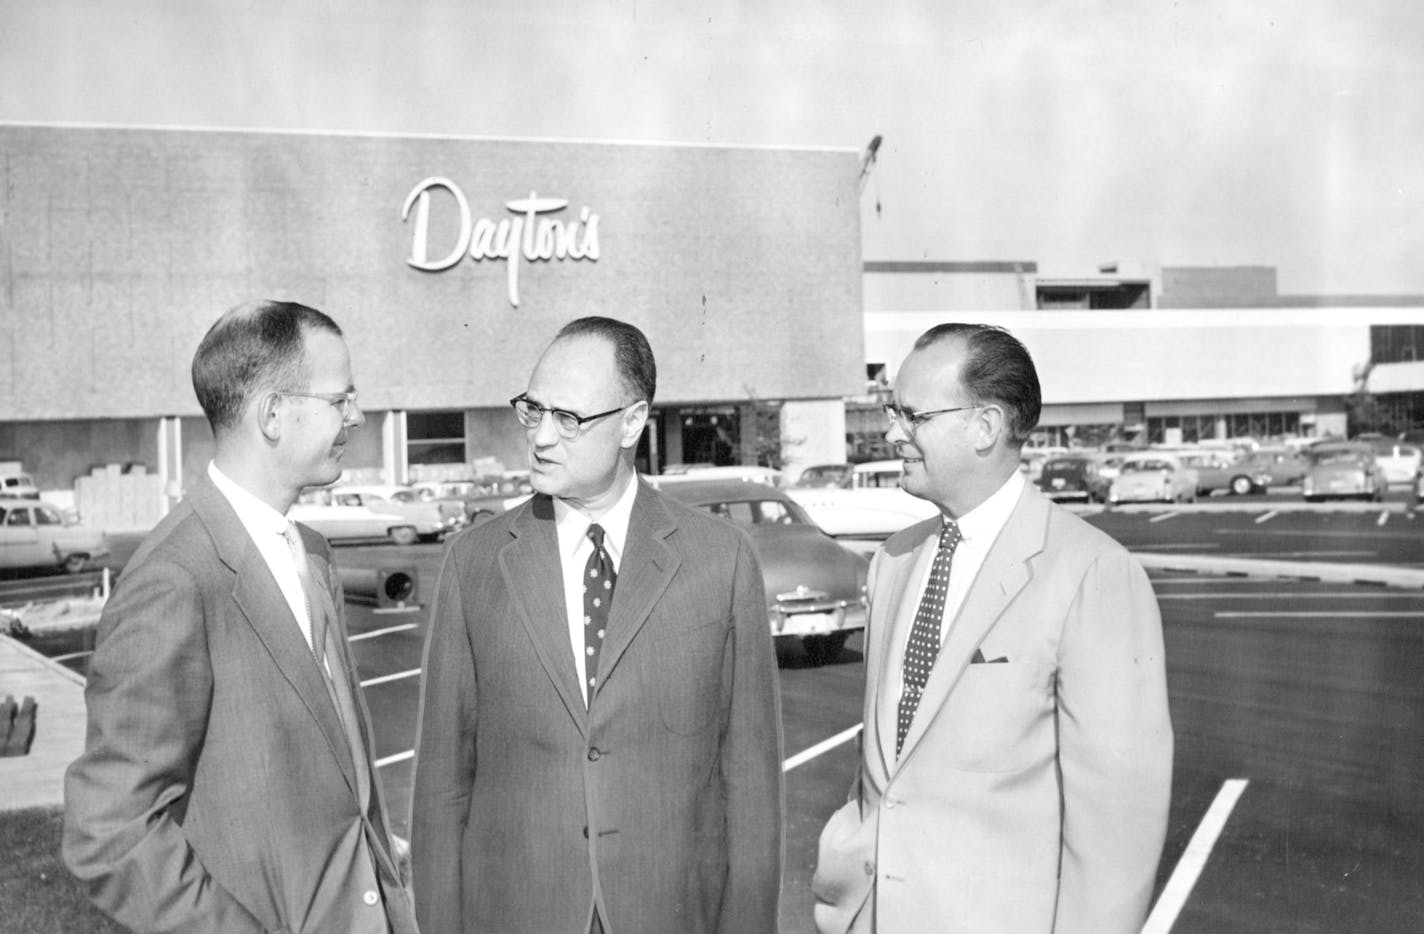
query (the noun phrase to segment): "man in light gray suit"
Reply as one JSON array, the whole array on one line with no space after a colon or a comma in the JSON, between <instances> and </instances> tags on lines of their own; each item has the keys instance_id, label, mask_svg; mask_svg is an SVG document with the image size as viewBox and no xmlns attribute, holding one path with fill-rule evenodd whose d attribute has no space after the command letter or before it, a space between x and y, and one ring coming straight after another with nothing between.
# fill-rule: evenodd
<instances>
[{"instance_id":1,"label":"man in light gray suit","mask_svg":"<svg viewBox=\"0 0 1424 934\"><path fill-rule=\"evenodd\" d=\"M543 354L513 410L527 432L533 499L454 538L444 556L426 649L412 816L412 838L417 914L425 934L587 934L760 934L776 930L781 850L780 714L776 667L761 576L747 536L728 522L672 501L638 480L632 461L649 413L656 381L652 352L638 328L608 318L584 318L567 325Z\"/></svg>"},{"instance_id":2,"label":"man in light gray suit","mask_svg":"<svg viewBox=\"0 0 1424 934\"><path fill-rule=\"evenodd\" d=\"M192 363L193 386L215 433L216 455L205 476L152 532L128 563L102 616L86 689L88 724L85 750L66 773L63 858L102 910L134 931L228 934L269 931L415 934L413 906L371 759L372 735L341 612L343 602L329 547L321 536L284 518L302 487L336 481L348 431L362 423L342 332L328 316L300 304L264 302L236 307L218 320L203 339Z\"/></svg>"}]
</instances>

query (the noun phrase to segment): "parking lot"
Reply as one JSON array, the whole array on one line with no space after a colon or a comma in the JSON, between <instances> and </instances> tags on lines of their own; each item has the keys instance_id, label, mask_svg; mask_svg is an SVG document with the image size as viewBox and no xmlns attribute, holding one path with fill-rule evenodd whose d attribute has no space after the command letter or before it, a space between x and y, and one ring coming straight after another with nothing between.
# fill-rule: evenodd
<instances>
[{"instance_id":1,"label":"parking lot","mask_svg":"<svg viewBox=\"0 0 1424 934\"><path fill-rule=\"evenodd\" d=\"M1088 510L1088 518L1124 542L1150 564L1164 619L1171 707L1177 741L1172 809L1150 931L1210 932L1412 930L1424 906L1424 798L1424 591L1355 579L1359 568L1424 568L1424 518L1413 518L1397 502L1369 508L1291 509L1286 498L1266 497L1201 506ZM782 931L811 931L809 884L820 826L844 797L855 765L863 673L858 636L834 664L813 667L794 644L782 650L780 669L785 737L787 866L783 884ZM423 636L428 606L394 613L352 603L348 616L377 735L378 763L400 827L406 826ZM345 567L404 567L416 571L421 599L433 592L439 545L341 547L337 560ZM1173 569L1203 556L1258 563L1268 576ZM82 652L83 646L48 644L51 654Z\"/></svg>"}]
</instances>

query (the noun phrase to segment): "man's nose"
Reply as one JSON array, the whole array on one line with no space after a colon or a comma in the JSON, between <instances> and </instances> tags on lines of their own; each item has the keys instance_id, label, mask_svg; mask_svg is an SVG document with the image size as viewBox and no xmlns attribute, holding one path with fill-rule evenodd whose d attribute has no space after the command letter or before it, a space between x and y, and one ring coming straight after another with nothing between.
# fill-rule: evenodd
<instances>
[{"instance_id":1,"label":"man's nose","mask_svg":"<svg viewBox=\"0 0 1424 934\"><path fill-rule=\"evenodd\" d=\"M540 415L539 422L531 431L532 441L535 446L542 448L547 448L557 443L561 438L555 426L555 417L553 413L548 411L542 411Z\"/></svg>"},{"instance_id":2,"label":"man's nose","mask_svg":"<svg viewBox=\"0 0 1424 934\"><path fill-rule=\"evenodd\" d=\"M885 437L886 441L892 444L898 444L902 441L907 442L911 440L898 419L892 417L885 432Z\"/></svg>"},{"instance_id":3,"label":"man's nose","mask_svg":"<svg viewBox=\"0 0 1424 934\"><path fill-rule=\"evenodd\" d=\"M351 410L346 420L346 425L351 428L361 427L365 421L364 413L359 404L352 402Z\"/></svg>"}]
</instances>

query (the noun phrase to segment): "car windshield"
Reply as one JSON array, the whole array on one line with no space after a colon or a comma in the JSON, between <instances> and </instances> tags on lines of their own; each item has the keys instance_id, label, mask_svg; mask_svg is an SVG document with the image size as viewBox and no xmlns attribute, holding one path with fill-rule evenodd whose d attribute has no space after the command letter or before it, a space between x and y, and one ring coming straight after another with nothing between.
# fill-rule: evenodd
<instances>
[{"instance_id":1,"label":"car windshield","mask_svg":"<svg viewBox=\"0 0 1424 934\"><path fill-rule=\"evenodd\" d=\"M739 500L735 501L723 501L701 504L701 508L737 524L745 526L770 524L789 525L810 525L810 521L795 505L778 500Z\"/></svg>"},{"instance_id":2,"label":"car windshield","mask_svg":"<svg viewBox=\"0 0 1424 934\"><path fill-rule=\"evenodd\" d=\"M1124 463L1121 468L1123 472L1145 472L1168 471L1173 470L1173 465L1169 462L1161 460L1139 460Z\"/></svg>"}]
</instances>

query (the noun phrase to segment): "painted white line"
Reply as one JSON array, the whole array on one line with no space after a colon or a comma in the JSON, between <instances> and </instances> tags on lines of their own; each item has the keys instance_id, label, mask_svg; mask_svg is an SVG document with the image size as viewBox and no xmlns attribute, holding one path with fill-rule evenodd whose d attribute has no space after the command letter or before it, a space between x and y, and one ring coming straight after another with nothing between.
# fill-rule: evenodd
<instances>
[{"instance_id":1,"label":"painted white line","mask_svg":"<svg viewBox=\"0 0 1424 934\"><path fill-rule=\"evenodd\" d=\"M1154 516L1148 520L1151 523L1161 522L1178 516L1180 513L1176 511L1167 511Z\"/></svg>"},{"instance_id":2,"label":"painted white line","mask_svg":"<svg viewBox=\"0 0 1424 934\"><path fill-rule=\"evenodd\" d=\"M1232 811L1248 783L1248 779L1228 779L1224 783L1187 846L1142 929L1142 934L1167 934L1171 929L1210 856L1212 849Z\"/></svg>"},{"instance_id":3,"label":"painted white line","mask_svg":"<svg viewBox=\"0 0 1424 934\"><path fill-rule=\"evenodd\" d=\"M50 661L60 662L85 657L93 654L92 650L70 653L51 657Z\"/></svg>"},{"instance_id":4,"label":"painted white line","mask_svg":"<svg viewBox=\"0 0 1424 934\"><path fill-rule=\"evenodd\" d=\"M1287 592L1267 592L1225 595L1209 593L1185 593L1157 594L1158 600L1201 600L1218 599L1241 600L1280 600L1289 598L1302 597L1312 600L1319 599L1417 599L1417 594L1406 592L1379 592L1375 591L1355 592L1312 592L1302 595L1297 591Z\"/></svg>"},{"instance_id":5,"label":"painted white line","mask_svg":"<svg viewBox=\"0 0 1424 934\"><path fill-rule=\"evenodd\" d=\"M1193 553L1217 549L1221 547L1220 542L1212 542L1180 543L1170 543L1154 544L1150 546L1152 551L1184 550Z\"/></svg>"},{"instance_id":6,"label":"painted white line","mask_svg":"<svg viewBox=\"0 0 1424 934\"><path fill-rule=\"evenodd\" d=\"M1276 510L1272 510L1264 513L1260 516L1253 520L1255 524L1261 524L1273 518L1279 514Z\"/></svg>"},{"instance_id":7,"label":"painted white line","mask_svg":"<svg viewBox=\"0 0 1424 934\"><path fill-rule=\"evenodd\" d=\"M855 737L863 729L863 724L858 724L786 759L783 764L783 773L788 772L792 769Z\"/></svg>"},{"instance_id":8,"label":"painted white line","mask_svg":"<svg viewBox=\"0 0 1424 934\"><path fill-rule=\"evenodd\" d=\"M418 628L418 624L414 623L410 623L397 626L388 627L357 634L348 637L348 642L354 642L378 637L402 631Z\"/></svg>"},{"instance_id":9,"label":"painted white line","mask_svg":"<svg viewBox=\"0 0 1424 934\"><path fill-rule=\"evenodd\" d=\"M364 688L420 675L422 669L415 669L394 673L366 680L361 682L360 686Z\"/></svg>"},{"instance_id":10,"label":"painted white line","mask_svg":"<svg viewBox=\"0 0 1424 934\"><path fill-rule=\"evenodd\" d=\"M1285 611L1266 611L1218 612L1214 614L1214 618L1317 618L1340 619L1369 619L1402 618L1424 619L1424 614L1417 610L1413 611L1312 611L1295 612Z\"/></svg>"},{"instance_id":11,"label":"painted white line","mask_svg":"<svg viewBox=\"0 0 1424 934\"><path fill-rule=\"evenodd\" d=\"M1377 526L1382 526L1387 523L1389 516L1389 511L1381 512L1377 520Z\"/></svg>"},{"instance_id":12,"label":"painted white line","mask_svg":"<svg viewBox=\"0 0 1424 934\"><path fill-rule=\"evenodd\" d=\"M380 768L401 762L413 759L415 754L413 749L381 758L376 760L374 764L376 768Z\"/></svg>"},{"instance_id":13,"label":"painted white line","mask_svg":"<svg viewBox=\"0 0 1424 934\"><path fill-rule=\"evenodd\" d=\"M1266 560L1271 559L1321 559L1331 557L1367 557L1376 556L1379 552L1372 550L1337 550L1333 551L1314 550L1310 551L1254 552L1246 552L1228 553L1222 557L1251 558Z\"/></svg>"}]
</instances>

